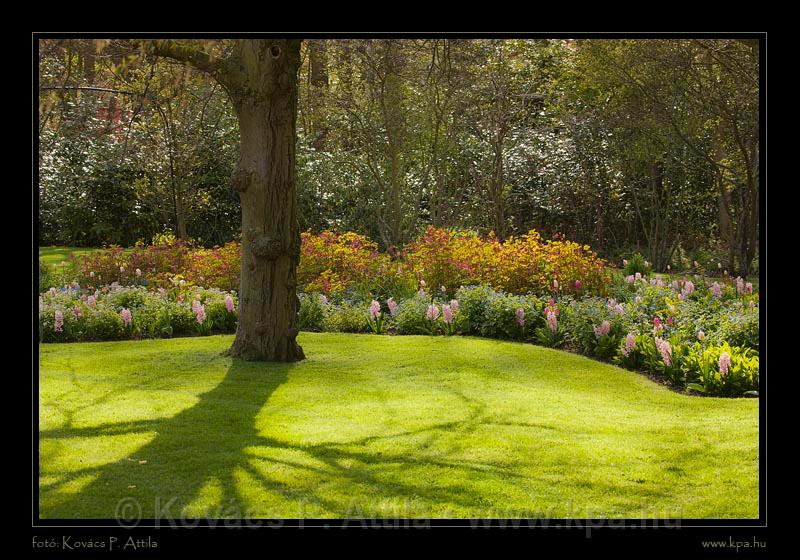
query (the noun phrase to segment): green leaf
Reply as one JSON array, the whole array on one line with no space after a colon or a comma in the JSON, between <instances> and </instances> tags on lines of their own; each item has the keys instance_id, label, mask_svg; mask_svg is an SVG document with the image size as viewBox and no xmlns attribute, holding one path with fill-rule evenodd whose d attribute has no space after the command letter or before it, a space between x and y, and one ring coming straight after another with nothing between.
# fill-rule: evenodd
<instances>
[{"instance_id":1,"label":"green leaf","mask_svg":"<svg viewBox=\"0 0 800 560\"><path fill-rule=\"evenodd\" d=\"M707 393L707 392L706 388L702 385L697 383L688 383L687 385L687 389L689 389L702 393Z\"/></svg>"}]
</instances>

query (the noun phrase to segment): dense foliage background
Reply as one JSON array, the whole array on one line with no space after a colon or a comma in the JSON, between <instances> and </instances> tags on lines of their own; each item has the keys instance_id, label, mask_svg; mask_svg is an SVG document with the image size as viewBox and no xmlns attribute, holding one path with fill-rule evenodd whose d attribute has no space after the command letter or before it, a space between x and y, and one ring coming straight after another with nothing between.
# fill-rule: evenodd
<instances>
[{"instance_id":1,"label":"dense foliage background","mask_svg":"<svg viewBox=\"0 0 800 560\"><path fill-rule=\"evenodd\" d=\"M536 230L546 239L566 237L615 262L640 251L657 271L692 267L694 261L711 270L720 264L732 274L751 275L758 269L759 42L734 38L687 40L304 40L298 115L298 178L299 217L303 231L353 231L375 240L381 252L400 252L429 227L472 230L502 240ZM129 246L167 231L210 248L237 239L240 223L238 197L229 185L238 147L236 118L224 92L210 78L185 65L145 56L125 41L47 39L40 42L40 245ZM228 48L224 41L198 42L210 53Z\"/></svg>"}]
</instances>

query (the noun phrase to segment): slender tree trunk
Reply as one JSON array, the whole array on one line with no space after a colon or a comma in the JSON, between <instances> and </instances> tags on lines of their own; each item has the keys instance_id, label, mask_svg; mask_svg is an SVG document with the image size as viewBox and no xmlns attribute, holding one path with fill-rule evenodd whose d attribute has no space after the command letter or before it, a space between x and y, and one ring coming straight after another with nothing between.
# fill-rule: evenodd
<instances>
[{"instance_id":1,"label":"slender tree trunk","mask_svg":"<svg viewBox=\"0 0 800 560\"><path fill-rule=\"evenodd\" d=\"M400 73L402 65L398 44L391 39L387 43L384 63L386 70L383 86L383 100L384 120L387 133L387 144L389 172L389 190L387 204L387 213L388 237L394 246L402 246L402 193L405 181L405 167L403 159L404 135L403 93Z\"/></svg>"},{"instance_id":2,"label":"slender tree trunk","mask_svg":"<svg viewBox=\"0 0 800 560\"><path fill-rule=\"evenodd\" d=\"M490 193L492 204L492 219L494 232L500 241L505 241L507 234L507 228L505 212L505 203L503 195L504 180L503 161L503 139L498 133L494 143L494 158L492 174L490 182Z\"/></svg>"},{"instance_id":3,"label":"slender tree trunk","mask_svg":"<svg viewBox=\"0 0 800 560\"><path fill-rule=\"evenodd\" d=\"M297 92L296 74L300 62L299 41L254 41L243 41L242 55L250 86L242 89L232 95L237 111L240 131L240 158L233 180L233 185L240 195L242 210L242 264L237 333L229 354L244 359L288 362L303 359L304 353L296 341L299 301L296 295L296 269L300 254L300 239L295 200L295 139Z\"/></svg>"},{"instance_id":4,"label":"slender tree trunk","mask_svg":"<svg viewBox=\"0 0 800 560\"><path fill-rule=\"evenodd\" d=\"M324 150L328 131L324 112L326 95L329 82L326 60L326 40L312 40L308 42L309 64L309 108L312 139L312 144L316 150Z\"/></svg>"}]
</instances>

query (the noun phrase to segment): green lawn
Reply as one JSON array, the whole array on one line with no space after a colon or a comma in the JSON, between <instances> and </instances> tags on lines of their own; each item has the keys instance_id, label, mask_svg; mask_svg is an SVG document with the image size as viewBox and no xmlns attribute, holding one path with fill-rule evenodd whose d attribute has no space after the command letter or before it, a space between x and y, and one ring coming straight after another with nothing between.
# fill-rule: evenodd
<instances>
[{"instance_id":1,"label":"green lawn","mask_svg":"<svg viewBox=\"0 0 800 560\"><path fill-rule=\"evenodd\" d=\"M133 497L145 516L280 517L625 517L750 518L758 516L758 400L690 397L670 391L643 376L571 354L528 345L460 337L405 337L302 333L300 338L309 359L292 365L241 363L219 355L231 343L231 336L126 342L40 345L40 515L44 518L114 518L120 499Z\"/></svg>"},{"instance_id":2,"label":"green lawn","mask_svg":"<svg viewBox=\"0 0 800 560\"><path fill-rule=\"evenodd\" d=\"M55 266L59 265L63 262L70 263L70 254L73 253L76 255L85 255L100 250L96 248L75 247L53 246L48 247L39 247L39 260L48 265Z\"/></svg>"}]
</instances>

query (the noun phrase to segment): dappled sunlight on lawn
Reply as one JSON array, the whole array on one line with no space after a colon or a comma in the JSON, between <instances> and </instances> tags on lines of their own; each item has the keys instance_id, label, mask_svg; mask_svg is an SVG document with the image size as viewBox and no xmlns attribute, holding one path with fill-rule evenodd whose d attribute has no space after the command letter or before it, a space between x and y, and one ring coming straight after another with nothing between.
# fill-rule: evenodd
<instances>
[{"instance_id":1,"label":"dappled sunlight on lawn","mask_svg":"<svg viewBox=\"0 0 800 560\"><path fill-rule=\"evenodd\" d=\"M515 344L465 338L385 337L303 334L310 359L294 364L263 364L232 361L219 355L229 338L149 342L147 363L155 365L158 347L171 354L169 370L137 364L145 384L134 390L130 364L140 342L104 345L105 365L97 366L90 345L62 345L75 366L68 372L50 369L51 349L43 361L42 415L51 415L41 430L41 517L113 517L120 500L132 496L141 506L143 516L275 517L410 516L414 517L573 516L712 516L757 516L757 401L685 397L665 389L636 374L566 353ZM64 391L77 380L86 386L87 377L103 387L94 392ZM114 397L100 398L109 389ZM58 415L46 411L62 407Z\"/></svg>"}]
</instances>

